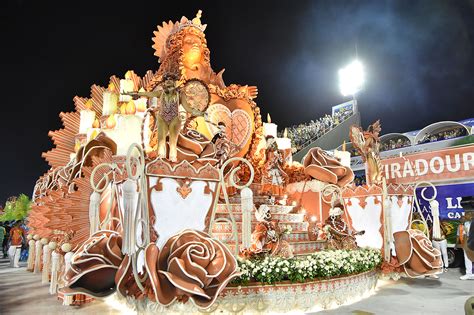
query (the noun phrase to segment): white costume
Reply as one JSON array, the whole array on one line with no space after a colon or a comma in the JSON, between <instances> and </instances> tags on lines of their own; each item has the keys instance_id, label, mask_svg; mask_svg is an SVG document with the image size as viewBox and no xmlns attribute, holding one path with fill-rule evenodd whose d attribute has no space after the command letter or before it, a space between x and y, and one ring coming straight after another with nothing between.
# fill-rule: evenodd
<instances>
[{"instance_id":1,"label":"white costume","mask_svg":"<svg viewBox=\"0 0 474 315\"><path fill-rule=\"evenodd\" d=\"M8 254L10 261L10 267L19 268L19 262L21 251L21 245L16 245L18 246L12 245L11 245L8 250Z\"/></svg>"},{"instance_id":2,"label":"white costume","mask_svg":"<svg viewBox=\"0 0 474 315\"><path fill-rule=\"evenodd\" d=\"M433 219L432 236L432 243L433 247L437 249L441 252L444 265L444 268L448 269L449 265L447 250L447 241L444 235L442 235L440 223L439 218L439 203L435 200L431 200L430 205Z\"/></svg>"},{"instance_id":3,"label":"white costume","mask_svg":"<svg viewBox=\"0 0 474 315\"><path fill-rule=\"evenodd\" d=\"M464 258L465 262L466 274L465 275L460 277L461 280L474 280L473 269L473 264L471 260L468 257L465 251L464 252ZM471 227L471 223L470 221L466 221L463 225L464 225L464 237L466 238L466 242L469 234L469 231Z\"/></svg>"}]
</instances>

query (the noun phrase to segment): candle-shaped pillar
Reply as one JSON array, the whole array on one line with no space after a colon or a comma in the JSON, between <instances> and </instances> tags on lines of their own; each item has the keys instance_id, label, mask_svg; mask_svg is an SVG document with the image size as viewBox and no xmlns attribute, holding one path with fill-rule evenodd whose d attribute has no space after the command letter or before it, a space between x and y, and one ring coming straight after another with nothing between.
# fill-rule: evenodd
<instances>
[{"instance_id":1,"label":"candle-shaped pillar","mask_svg":"<svg viewBox=\"0 0 474 315\"><path fill-rule=\"evenodd\" d=\"M143 118L146 110L147 110L147 103L148 99L145 97L140 97L140 98L134 101L135 102L136 110L136 115L137 115ZM142 88L138 91L140 92L144 92L146 91Z\"/></svg>"},{"instance_id":2,"label":"candle-shaped pillar","mask_svg":"<svg viewBox=\"0 0 474 315\"><path fill-rule=\"evenodd\" d=\"M334 150L334 157L335 157L340 160L340 161L343 166L350 167L351 161L351 157L350 152L349 152L345 150L346 146L346 145L344 140L342 147L342 151L336 150Z\"/></svg>"},{"instance_id":3,"label":"candle-shaped pillar","mask_svg":"<svg viewBox=\"0 0 474 315\"><path fill-rule=\"evenodd\" d=\"M115 129L116 125L117 124L115 115L110 115L105 122L105 129L111 129L109 130Z\"/></svg>"},{"instance_id":4,"label":"candle-shaped pillar","mask_svg":"<svg viewBox=\"0 0 474 315\"><path fill-rule=\"evenodd\" d=\"M106 131L106 134L116 142L117 146L117 156L126 156L129 148L133 143L141 144L141 134L142 118L136 115L136 107L133 100L123 106L124 115L118 115L117 125L115 130Z\"/></svg>"},{"instance_id":5,"label":"candle-shaped pillar","mask_svg":"<svg viewBox=\"0 0 474 315\"><path fill-rule=\"evenodd\" d=\"M74 152L77 153L81 147L82 146L84 146L87 142L87 134L79 134L75 136L75 141Z\"/></svg>"},{"instance_id":6,"label":"candle-shaped pillar","mask_svg":"<svg viewBox=\"0 0 474 315\"><path fill-rule=\"evenodd\" d=\"M132 73L131 71L127 71L125 75L125 79L121 79L120 82L120 96L119 101L122 102L128 102L132 100L132 96L128 95L121 95L124 93L133 92L134 90L134 83L132 79Z\"/></svg>"},{"instance_id":7,"label":"candle-shaped pillar","mask_svg":"<svg viewBox=\"0 0 474 315\"><path fill-rule=\"evenodd\" d=\"M98 119L96 118L93 123L92 128L89 129L87 133L87 141L89 141L95 139L100 132L100 123Z\"/></svg>"},{"instance_id":8,"label":"candle-shaped pillar","mask_svg":"<svg viewBox=\"0 0 474 315\"><path fill-rule=\"evenodd\" d=\"M75 161L77 155L75 154L77 153L70 153L70 162L73 161Z\"/></svg>"},{"instance_id":9,"label":"candle-shaped pillar","mask_svg":"<svg viewBox=\"0 0 474 315\"><path fill-rule=\"evenodd\" d=\"M121 155L126 156L130 146L135 143L141 145L141 129L142 121L139 116L133 115L129 115L121 117L119 135L120 133L120 140L117 147L117 155Z\"/></svg>"},{"instance_id":10,"label":"candle-shaped pillar","mask_svg":"<svg viewBox=\"0 0 474 315\"><path fill-rule=\"evenodd\" d=\"M291 138L290 140L287 136L287 129L285 128L283 136L283 138L277 138L277 141L278 149L283 150L291 149Z\"/></svg>"},{"instance_id":11,"label":"candle-shaped pillar","mask_svg":"<svg viewBox=\"0 0 474 315\"><path fill-rule=\"evenodd\" d=\"M267 123L263 123L264 131L264 136L266 137L271 136L275 138L277 138L277 125L271 122L271 119L270 114L267 114Z\"/></svg>"},{"instance_id":12,"label":"candle-shaped pillar","mask_svg":"<svg viewBox=\"0 0 474 315\"><path fill-rule=\"evenodd\" d=\"M276 140L278 148L282 153L284 159L286 163L292 163L292 158L291 141L292 140L287 137L287 129L285 128L283 136L283 138L277 138Z\"/></svg>"},{"instance_id":13,"label":"candle-shaped pillar","mask_svg":"<svg viewBox=\"0 0 474 315\"><path fill-rule=\"evenodd\" d=\"M115 118L119 115L113 114L109 116L108 116L104 123L103 130L107 136L108 137L113 140L116 143L117 147L120 141L120 137L119 130L117 130L117 118Z\"/></svg>"},{"instance_id":14,"label":"candle-shaped pillar","mask_svg":"<svg viewBox=\"0 0 474 315\"><path fill-rule=\"evenodd\" d=\"M136 106L135 101L131 100L125 106L125 115L135 115L136 113Z\"/></svg>"},{"instance_id":15,"label":"candle-shaped pillar","mask_svg":"<svg viewBox=\"0 0 474 315\"><path fill-rule=\"evenodd\" d=\"M110 83L108 88L103 94L103 104L102 115L104 116L108 116L116 113L117 109L118 96L115 90L115 87L113 83Z\"/></svg>"},{"instance_id":16,"label":"candle-shaped pillar","mask_svg":"<svg viewBox=\"0 0 474 315\"><path fill-rule=\"evenodd\" d=\"M92 100L88 100L85 105L86 109L80 111L80 119L79 134L87 134L88 130L93 127L92 126L94 122L95 118L95 112L91 110L92 106Z\"/></svg>"}]
</instances>

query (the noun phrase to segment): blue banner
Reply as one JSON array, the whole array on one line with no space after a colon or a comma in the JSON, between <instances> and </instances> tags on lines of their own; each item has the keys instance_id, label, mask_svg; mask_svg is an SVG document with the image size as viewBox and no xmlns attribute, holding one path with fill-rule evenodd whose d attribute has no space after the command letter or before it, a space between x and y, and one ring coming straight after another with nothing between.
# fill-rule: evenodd
<instances>
[{"instance_id":1,"label":"blue banner","mask_svg":"<svg viewBox=\"0 0 474 315\"><path fill-rule=\"evenodd\" d=\"M461 201L463 197L474 196L474 183L468 183L464 184L460 184L442 185L436 186L437 190L437 195L436 199L439 203L440 219L445 220L459 220L464 214L464 210L461 205ZM431 210L428 202L421 198L421 190L425 188L425 187L419 187L416 192L422 212L429 223L432 221L431 214ZM430 199L433 195L433 191L430 187L426 187L425 196Z\"/></svg>"},{"instance_id":2,"label":"blue banner","mask_svg":"<svg viewBox=\"0 0 474 315\"><path fill-rule=\"evenodd\" d=\"M356 102L355 100L351 100L351 101L346 102L332 107L332 114L333 116L338 113L341 112L346 112L350 111L354 112L355 104L356 106Z\"/></svg>"}]
</instances>

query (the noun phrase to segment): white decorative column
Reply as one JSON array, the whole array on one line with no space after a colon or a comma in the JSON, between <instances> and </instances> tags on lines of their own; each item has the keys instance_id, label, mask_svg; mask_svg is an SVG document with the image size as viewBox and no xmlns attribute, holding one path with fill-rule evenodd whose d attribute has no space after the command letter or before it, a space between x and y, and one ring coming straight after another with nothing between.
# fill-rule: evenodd
<instances>
[{"instance_id":1,"label":"white decorative column","mask_svg":"<svg viewBox=\"0 0 474 315\"><path fill-rule=\"evenodd\" d=\"M68 250L64 256L64 260L65 264L64 271L65 275L71 268L71 263L74 252L71 252L70 246L64 246L68 243L64 244L63 243L62 249L64 252L64 249L68 249ZM67 306L72 304L73 302L73 295L65 294L63 300L63 305L65 305Z\"/></svg>"},{"instance_id":2,"label":"white decorative column","mask_svg":"<svg viewBox=\"0 0 474 315\"><path fill-rule=\"evenodd\" d=\"M51 250L48 243L47 242L47 238L42 240L46 240L42 243L46 242L43 247L43 259L42 278L42 284L48 284L49 282L50 267L51 255Z\"/></svg>"},{"instance_id":3,"label":"white decorative column","mask_svg":"<svg viewBox=\"0 0 474 315\"><path fill-rule=\"evenodd\" d=\"M60 258L63 256L56 251L57 246L57 242L51 241L48 246L50 248L51 252L50 265L51 263L51 277L49 291L50 294L55 294L57 293L58 285L58 278L60 263Z\"/></svg>"},{"instance_id":4,"label":"white decorative column","mask_svg":"<svg viewBox=\"0 0 474 315\"><path fill-rule=\"evenodd\" d=\"M432 234L432 239L436 239L437 240L441 239L441 231L439 217L439 202L434 199L430 201L429 202L432 214L433 221Z\"/></svg>"},{"instance_id":5,"label":"white decorative column","mask_svg":"<svg viewBox=\"0 0 474 315\"><path fill-rule=\"evenodd\" d=\"M391 247L393 242L393 238L391 226L391 202L388 195L388 189L385 177L382 177L382 202L383 224L384 230L383 245L384 259L387 263L391 261Z\"/></svg>"},{"instance_id":6,"label":"white decorative column","mask_svg":"<svg viewBox=\"0 0 474 315\"><path fill-rule=\"evenodd\" d=\"M392 204L389 198L385 198L387 199L384 199L383 209L384 217L384 257L385 261L390 262L391 258L391 250L392 246L394 249L394 243L391 220L391 210Z\"/></svg>"},{"instance_id":7,"label":"white decorative column","mask_svg":"<svg viewBox=\"0 0 474 315\"><path fill-rule=\"evenodd\" d=\"M338 158L340 161L342 166L350 167L351 161L351 157L350 152L346 151L344 151L334 150L334 157Z\"/></svg>"},{"instance_id":8,"label":"white decorative column","mask_svg":"<svg viewBox=\"0 0 474 315\"><path fill-rule=\"evenodd\" d=\"M53 295L57 294L58 288L58 276L59 272L60 262L62 255L57 252L53 250L52 252L51 263L51 279L49 291L50 294Z\"/></svg>"},{"instance_id":9,"label":"white decorative column","mask_svg":"<svg viewBox=\"0 0 474 315\"><path fill-rule=\"evenodd\" d=\"M127 178L123 185L123 215L124 219L123 224L123 240L122 253L129 255L134 254L136 250L136 244L135 221L135 208L137 197L138 199L137 185L135 181Z\"/></svg>"},{"instance_id":10,"label":"white decorative column","mask_svg":"<svg viewBox=\"0 0 474 315\"><path fill-rule=\"evenodd\" d=\"M117 106L118 100L119 99L118 94L116 94L114 85L110 84L108 88L103 94L103 103L102 114L103 116L107 116L115 114L117 110Z\"/></svg>"},{"instance_id":11,"label":"white decorative column","mask_svg":"<svg viewBox=\"0 0 474 315\"><path fill-rule=\"evenodd\" d=\"M41 271L41 263L42 245L40 238L39 240L39 235L35 235L34 239L36 240L35 247L35 258L34 273L40 273Z\"/></svg>"},{"instance_id":12,"label":"white decorative column","mask_svg":"<svg viewBox=\"0 0 474 315\"><path fill-rule=\"evenodd\" d=\"M95 120L95 112L88 108L80 111L80 119L79 134L87 134L88 130L92 128Z\"/></svg>"},{"instance_id":13,"label":"white decorative column","mask_svg":"<svg viewBox=\"0 0 474 315\"><path fill-rule=\"evenodd\" d=\"M265 137L270 136L276 139L277 137L277 125L271 122L271 118L270 114L267 114L267 122L265 123L263 123L264 131L264 135Z\"/></svg>"},{"instance_id":14,"label":"white decorative column","mask_svg":"<svg viewBox=\"0 0 474 315\"><path fill-rule=\"evenodd\" d=\"M241 190L241 199L242 221L242 229L241 233L242 237L242 249L249 248L251 244L251 232L252 234L251 227L252 216L253 204L253 194L252 190L246 187Z\"/></svg>"},{"instance_id":15,"label":"white decorative column","mask_svg":"<svg viewBox=\"0 0 474 315\"><path fill-rule=\"evenodd\" d=\"M123 95L123 93L127 93L135 91L134 90L134 83L131 77L132 75L130 71L126 71L128 72L125 75L125 79L121 79L120 82L120 92L119 101L122 102L128 102L132 100L132 96L128 95Z\"/></svg>"},{"instance_id":16,"label":"white decorative column","mask_svg":"<svg viewBox=\"0 0 474 315\"><path fill-rule=\"evenodd\" d=\"M27 269L28 271L32 271L34 270L35 252L35 240L33 239L33 235L30 234L27 236L29 248L28 251Z\"/></svg>"},{"instance_id":17,"label":"white decorative column","mask_svg":"<svg viewBox=\"0 0 474 315\"><path fill-rule=\"evenodd\" d=\"M90 235L100 230L100 216L99 212L101 196L98 192L94 191L90 196L89 211L89 213Z\"/></svg>"}]
</instances>

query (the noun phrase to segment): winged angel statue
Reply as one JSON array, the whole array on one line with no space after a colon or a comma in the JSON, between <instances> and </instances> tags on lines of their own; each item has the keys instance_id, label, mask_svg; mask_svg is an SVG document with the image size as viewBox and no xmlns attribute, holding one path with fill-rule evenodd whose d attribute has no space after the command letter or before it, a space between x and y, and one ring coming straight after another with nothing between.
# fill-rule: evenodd
<instances>
[{"instance_id":1,"label":"winged angel statue","mask_svg":"<svg viewBox=\"0 0 474 315\"><path fill-rule=\"evenodd\" d=\"M357 149L366 165L366 172L367 182L369 185L374 184L382 184L382 167L380 157L380 142L379 135L381 131L381 125L379 120L368 127L367 131L364 131L360 126L351 126L350 132L350 136L353 146Z\"/></svg>"}]
</instances>

